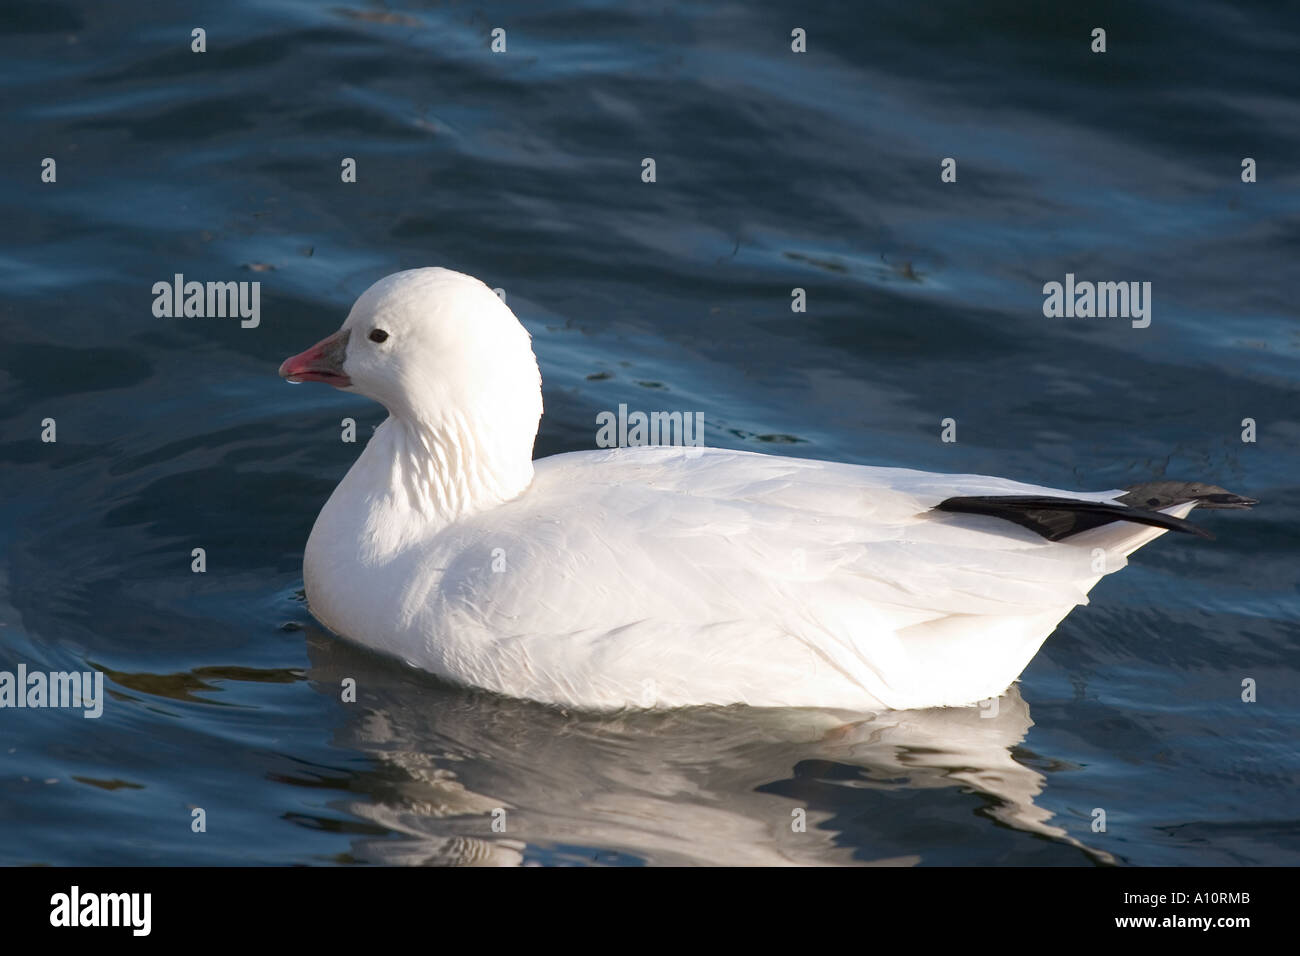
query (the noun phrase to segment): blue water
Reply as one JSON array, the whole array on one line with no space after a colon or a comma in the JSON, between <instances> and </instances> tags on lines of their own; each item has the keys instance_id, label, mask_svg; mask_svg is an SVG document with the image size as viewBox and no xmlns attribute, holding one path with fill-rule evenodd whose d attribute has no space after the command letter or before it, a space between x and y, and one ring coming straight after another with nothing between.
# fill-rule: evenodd
<instances>
[{"instance_id":1,"label":"blue water","mask_svg":"<svg viewBox=\"0 0 1300 956\"><path fill-rule=\"evenodd\" d=\"M102 669L109 698L98 721L68 710L0 710L0 864L509 863L1296 864L1299 860L1300 638L1300 334L1294 288L1300 239L1300 9L1189 2L1044 5L1010 3L750 4L500 4L278 0L195 3L6 1L0 7L0 166L0 670ZM333 330L368 283L400 268L440 264L500 286L534 336L546 387L538 456L595 446L595 414L617 408L702 411L710 445L942 471L992 473L1064 488L1104 489L1167 476L1212 482L1264 501L1255 511L1195 514L1218 540L1161 537L1068 617L990 719L971 709L880 715L828 731L812 714L726 709L589 717L449 687L324 634L302 603L301 553L314 516L359 449L338 440L340 419L354 416L363 439L382 410L321 386L286 387L278 363ZM154 318L151 287L178 272L190 279L261 281L261 321ZM1042 284L1081 279L1152 282L1152 323L1043 317ZM957 159L957 183L939 182L942 158ZM1107 28L1107 53L1089 51L1094 26ZM792 28L807 30L807 54L790 52ZM357 159L357 183L339 181L344 156ZM507 29L507 53L487 49L496 26ZM192 28L207 30L207 53L190 52ZM1257 160L1258 182L1241 182L1242 157ZM358 701L340 700L342 678L357 679ZM793 288L807 291L807 313L790 311ZM194 547L206 549L207 572L190 572ZM641 182L642 158L656 159L656 183ZM57 182L41 182L43 158L57 160ZM44 418L57 422L57 442L40 441ZM959 440L939 441L948 416Z\"/></svg>"}]
</instances>

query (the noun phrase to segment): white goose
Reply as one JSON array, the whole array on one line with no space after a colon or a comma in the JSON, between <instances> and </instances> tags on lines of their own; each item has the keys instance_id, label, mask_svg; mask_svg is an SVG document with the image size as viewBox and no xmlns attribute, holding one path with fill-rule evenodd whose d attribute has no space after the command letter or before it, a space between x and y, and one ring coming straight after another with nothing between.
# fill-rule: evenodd
<instances>
[{"instance_id":1,"label":"white goose","mask_svg":"<svg viewBox=\"0 0 1300 956\"><path fill-rule=\"evenodd\" d=\"M713 449L640 447L570 453L531 460L542 408L541 381L529 335L505 304L479 280L447 269L428 268L395 273L374 284L357 300L340 331L282 364L280 374L291 382L319 381L375 399L390 412L319 514L305 549L304 582L311 612L332 631L461 684L559 705L590 709L744 703L756 706L811 706L862 711L971 704L1002 693L1019 675L1055 627L1104 574L1119 570L1134 550L1170 529L1206 534L1183 520L1194 506L1242 508L1257 502L1208 486L1171 481L1083 495L992 477L940 474Z\"/></svg>"}]
</instances>

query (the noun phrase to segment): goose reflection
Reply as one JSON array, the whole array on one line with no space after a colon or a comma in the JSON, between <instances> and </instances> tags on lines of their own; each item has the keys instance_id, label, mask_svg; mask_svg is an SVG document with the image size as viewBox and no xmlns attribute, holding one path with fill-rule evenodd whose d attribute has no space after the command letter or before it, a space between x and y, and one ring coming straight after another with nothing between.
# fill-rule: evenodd
<instances>
[{"instance_id":1,"label":"goose reflection","mask_svg":"<svg viewBox=\"0 0 1300 956\"><path fill-rule=\"evenodd\" d=\"M374 825L375 835L354 840L351 856L360 861L396 865L503 865L583 863L770 865L878 864L911 865L924 862L922 854L873 850L858 834L850 841L836 824L847 803L843 792L828 800L827 786L862 790L863 813L871 810L869 791L897 793L956 789L969 796L970 809L1006 826L1077 849L1080 862L1113 864L1111 854L1086 846L1051 821L1053 814L1033 803L1046 784L1044 776L1012 756L1032 726L1027 705L1014 687L990 707L888 712L870 715L814 710L766 710L737 707L585 715L449 686L308 627L309 676L319 691L339 699L345 678L356 680L356 703L339 703L348 716L336 732L335 744L370 754L376 763L349 786L365 795L334 806Z\"/></svg>"}]
</instances>

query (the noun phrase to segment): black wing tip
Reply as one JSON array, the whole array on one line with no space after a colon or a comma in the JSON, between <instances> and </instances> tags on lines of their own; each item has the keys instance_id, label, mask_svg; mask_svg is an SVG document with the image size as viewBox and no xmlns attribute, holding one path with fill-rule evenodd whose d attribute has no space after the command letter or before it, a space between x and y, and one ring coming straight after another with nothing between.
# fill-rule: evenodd
<instances>
[{"instance_id":1,"label":"black wing tip","mask_svg":"<svg viewBox=\"0 0 1300 956\"><path fill-rule=\"evenodd\" d=\"M1258 499L1235 494L1220 487L1197 482L1169 481L1144 482L1127 488L1127 493L1116 500L1133 507L1146 508L1162 508L1194 501L1199 508L1225 510L1244 510L1260 503Z\"/></svg>"},{"instance_id":2,"label":"black wing tip","mask_svg":"<svg viewBox=\"0 0 1300 956\"><path fill-rule=\"evenodd\" d=\"M1246 510L1260 503L1258 499L1251 498L1230 493L1224 493L1204 496L1198 499L1198 507L1210 509L1239 510Z\"/></svg>"},{"instance_id":3,"label":"black wing tip","mask_svg":"<svg viewBox=\"0 0 1300 956\"><path fill-rule=\"evenodd\" d=\"M1099 502L1049 496L1022 495L990 496L959 496L946 499L935 506L935 510L990 516L1009 521L1031 530L1050 541L1059 541L1116 521L1122 521L1191 534L1214 541L1212 533L1184 519L1135 505Z\"/></svg>"},{"instance_id":4,"label":"black wing tip","mask_svg":"<svg viewBox=\"0 0 1300 956\"><path fill-rule=\"evenodd\" d=\"M936 506L936 510L958 513L979 514L1007 520L1027 528L1050 541L1059 541L1115 521L1124 521L1191 534L1209 540L1216 540L1211 532L1188 521L1165 513L1163 509L1192 502L1199 508L1223 510L1246 510L1260 503L1257 499L1235 494L1217 486L1196 482L1161 480L1133 485L1112 502L1098 502L1052 496L1019 495L963 496L948 498Z\"/></svg>"}]
</instances>

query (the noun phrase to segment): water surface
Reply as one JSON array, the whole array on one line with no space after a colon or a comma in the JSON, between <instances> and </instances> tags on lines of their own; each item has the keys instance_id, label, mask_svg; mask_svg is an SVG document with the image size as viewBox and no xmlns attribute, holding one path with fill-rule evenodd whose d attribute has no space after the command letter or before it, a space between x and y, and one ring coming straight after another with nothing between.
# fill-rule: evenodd
<instances>
[{"instance_id":1,"label":"water surface","mask_svg":"<svg viewBox=\"0 0 1300 956\"><path fill-rule=\"evenodd\" d=\"M67 711L0 711L0 862L12 864L469 863L1293 864L1300 860L1297 639L1300 430L1295 265L1300 247L1298 12L1187 1L1033 12L1020 3L827 5L583 3L549 11L535 4L245 0L223 4L10 2L0 12L4 129L0 191L0 669L103 669L110 698L98 721ZM274 374L280 360L333 330L368 283L395 270L440 263L499 286L535 337L547 402L537 455L594 447L596 413L617 408L702 411L710 445L866 463L997 474L1062 488L1103 489L1166 476L1207 480L1266 502L1253 512L1197 515L1217 541L1161 538L1065 621L991 718L971 709L862 716L713 709L591 717L453 688L325 635L301 602L301 551L317 511L359 450L338 440L341 418L354 417L363 440L382 410L321 387L288 388ZM1153 324L1044 318L1041 286L1065 277L1153 282ZM151 287L173 277L262 282L262 321L154 318ZM1108 53L1088 51L1095 25L1108 28ZM958 159L958 182L939 182L941 158ZM340 183L342 158L358 160L358 183ZM507 29L507 54L487 50L495 26ZM808 53L789 51L793 27L807 30ZM190 30L202 26L209 52L190 53ZM58 160L56 184L39 181L45 156ZM1245 156L1258 161L1259 182L1240 182ZM340 700L342 678L358 680L358 701ZM40 442L42 419L56 419L57 443ZM940 442L940 420L952 417L959 441ZM807 313L791 312L791 289L807 291ZM206 549L207 573L190 572L194 547ZM656 159L657 182L641 182L642 158ZM206 810L207 833L191 832L192 809ZM1257 442L1241 442L1243 418L1256 420Z\"/></svg>"}]
</instances>

